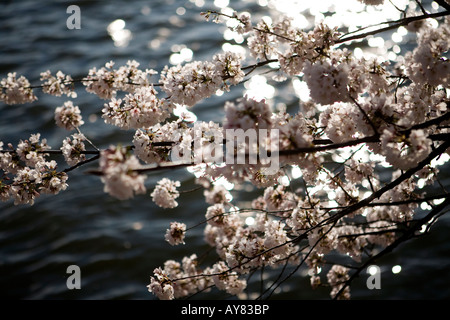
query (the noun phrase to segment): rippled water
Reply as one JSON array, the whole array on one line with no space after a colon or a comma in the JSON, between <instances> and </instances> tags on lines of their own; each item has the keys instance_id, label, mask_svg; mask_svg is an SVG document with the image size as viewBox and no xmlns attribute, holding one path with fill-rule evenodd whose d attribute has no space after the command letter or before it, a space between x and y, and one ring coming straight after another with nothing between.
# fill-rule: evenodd
<instances>
[{"instance_id":1,"label":"rippled water","mask_svg":"<svg viewBox=\"0 0 450 320\"><path fill-rule=\"evenodd\" d=\"M201 191L182 194L179 200L182 205L174 210L163 210L156 207L145 194L130 201L117 201L104 193L99 178L84 174L87 166L69 173L69 189L56 196L39 198L33 207L15 206L11 203L0 203L0 283L2 297L21 299L155 299L146 289L152 270L170 259L180 260L184 256L193 253L200 255L207 251L200 228L191 230L187 239L188 245L172 247L164 241L164 232L171 221L183 221L189 226L201 221L207 206L203 200ZM159 72L167 63L191 58L195 60L207 59L220 50L225 41L222 35L224 26L206 22L199 14L203 9L219 9L229 1L178 0L89 1L24 1L1 1L0 6L0 75L3 79L9 71L24 75L33 83L38 82L40 72L50 69L53 73L59 69L75 78L82 78L91 67L102 67L106 61L114 60L119 66L134 58L145 68L153 68ZM450 298L450 249L448 231L450 222L447 218L440 221L431 235L403 246L393 254L379 261L382 272L382 290L370 291L365 286L366 275L355 281L352 293L356 299L385 298ZM67 133L53 125L53 110L67 99L38 94L39 99L36 103L19 106L0 105L0 141L15 143L39 131L53 148L59 148L60 143ZM133 132L120 132L104 124L99 117L104 102L80 89L76 104L80 106L86 123L82 131L101 148L113 143L129 143ZM252 86L247 85L203 102L194 109L200 120L220 121L223 116L223 101L237 98L246 90L251 92ZM285 287L277 298L294 299L329 298L327 290L311 291L308 278L300 273ZM239 11L246 10L261 16L267 12L267 1L231 1L231 6ZM81 30L69 30L66 26L66 9L71 3L81 7ZM272 104L283 103L292 111L298 107L297 98L288 92L285 85L280 87L271 100ZM74 264L81 268L81 290L68 290L66 286L67 267ZM162 173L182 181L182 190L193 188L193 177L185 169ZM150 189L161 175L153 174L148 177L147 183ZM390 269L395 265L402 265L402 272L394 275ZM235 197L241 199L250 198L238 191ZM202 298L216 298L224 296L213 293ZM257 89L266 84L257 83L252 87ZM290 14L302 7L291 7Z\"/></svg>"}]
</instances>

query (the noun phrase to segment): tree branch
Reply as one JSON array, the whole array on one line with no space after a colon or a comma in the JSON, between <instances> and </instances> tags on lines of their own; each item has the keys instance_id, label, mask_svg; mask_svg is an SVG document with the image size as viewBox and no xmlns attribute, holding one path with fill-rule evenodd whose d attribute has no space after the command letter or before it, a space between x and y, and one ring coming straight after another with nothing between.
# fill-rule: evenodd
<instances>
[{"instance_id":1,"label":"tree branch","mask_svg":"<svg viewBox=\"0 0 450 320\"><path fill-rule=\"evenodd\" d=\"M378 259L388 253L393 251L396 247L405 241L413 237L414 237L414 233L430 220L431 220L449 205L450 205L450 198L446 198L446 200L432 210L423 218L415 222L414 225L404 232L402 236L397 239L391 244L385 248L380 252L374 256L370 258L357 269L350 277L339 291L334 298L335 299L340 295L361 272L364 269L375 262Z\"/></svg>"},{"instance_id":2,"label":"tree branch","mask_svg":"<svg viewBox=\"0 0 450 320\"><path fill-rule=\"evenodd\" d=\"M439 12L438 13L409 17L394 21L382 23L383 24L388 24L393 23L393 25L357 35L351 36L344 36L335 42L339 44L346 42L361 39L366 37L372 35L395 29L401 26L405 26L412 22L418 21L430 18L436 18L445 16L450 15L450 11L448 8L447 11Z\"/></svg>"}]
</instances>

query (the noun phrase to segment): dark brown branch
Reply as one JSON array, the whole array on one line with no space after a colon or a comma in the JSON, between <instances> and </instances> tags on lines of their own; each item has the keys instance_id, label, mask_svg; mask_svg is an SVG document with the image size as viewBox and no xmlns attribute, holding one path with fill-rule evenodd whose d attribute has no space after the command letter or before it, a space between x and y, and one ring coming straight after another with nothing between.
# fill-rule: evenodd
<instances>
[{"instance_id":1,"label":"dark brown branch","mask_svg":"<svg viewBox=\"0 0 450 320\"><path fill-rule=\"evenodd\" d=\"M328 220L333 221L337 221L343 217L356 211L366 206L374 200L381 197L385 192L394 188L401 183L414 175L417 171L421 170L424 166L430 163L433 159L441 154L446 151L446 149L450 147L450 140L448 140L435 149L423 160L419 162L417 166L410 169L406 171L397 178L382 188L377 191L373 193L368 197L362 200L357 203L352 205L330 217L330 218L321 222L321 224L325 224Z\"/></svg>"},{"instance_id":2,"label":"dark brown branch","mask_svg":"<svg viewBox=\"0 0 450 320\"><path fill-rule=\"evenodd\" d=\"M392 25L372 31L352 36L345 36L341 38L334 43L339 44L346 42L361 39L366 37L372 35L395 29L401 26L405 26L412 22L418 21L430 18L436 18L445 16L450 15L450 12L447 8L447 11L440 12L432 14L428 14L424 15L409 17L401 19L394 21L386 22L386 24L394 23Z\"/></svg>"},{"instance_id":3,"label":"dark brown branch","mask_svg":"<svg viewBox=\"0 0 450 320\"><path fill-rule=\"evenodd\" d=\"M425 224L430 221L450 204L450 198L447 198L446 200L432 210L423 218L417 221L397 239L391 244L374 256L370 258L357 269L350 277L345 283L336 295L335 299L339 296L362 271L364 269L375 262L379 258L393 251L397 246L406 241L414 237L416 231L420 229Z\"/></svg>"},{"instance_id":4,"label":"dark brown branch","mask_svg":"<svg viewBox=\"0 0 450 320\"><path fill-rule=\"evenodd\" d=\"M434 125L437 125L445 121L450 119L450 111L449 111L444 114L438 117L429 120L419 124L413 126L408 129L400 131L401 134L408 135L413 130L428 128ZM447 105L450 110L450 102L447 102Z\"/></svg>"},{"instance_id":5,"label":"dark brown branch","mask_svg":"<svg viewBox=\"0 0 450 320\"><path fill-rule=\"evenodd\" d=\"M449 4L444 0L433 0L441 6L448 11L450 11L450 4Z\"/></svg>"}]
</instances>

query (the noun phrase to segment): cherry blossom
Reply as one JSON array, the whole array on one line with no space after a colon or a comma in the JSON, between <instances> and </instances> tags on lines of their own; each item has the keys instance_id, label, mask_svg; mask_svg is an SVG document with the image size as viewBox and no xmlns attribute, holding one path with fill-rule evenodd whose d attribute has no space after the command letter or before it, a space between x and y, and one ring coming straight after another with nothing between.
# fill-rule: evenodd
<instances>
[{"instance_id":1,"label":"cherry blossom","mask_svg":"<svg viewBox=\"0 0 450 320\"><path fill-rule=\"evenodd\" d=\"M34 94L29 82L24 76L17 77L17 72L8 73L7 78L2 79L0 82L0 101L3 101L7 104L21 104L35 101L37 98Z\"/></svg>"},{"instance_id":2,"label":"cherry blossom","mask_svg":"<svg viewBox=\"0 0 450 320\"><path fill-rule=\"evenodd\" d=\"M398 20L389 22L387 29L361 29L344 34L338 29L320 21L306 31L297 27L293 19L283 14L259 17L246 12L226 11L207 11L204 15L226 25L244 39L245 54L228 51L216 53L209 59L164 67L154 82L149 79L159 73L150 69L141 70L137 61L132 60L117 68L113 60L98 68L91 68L85 77L77 81L59 70L54 76L49 70L41 73L41 86L32 86L25 77L10 72L0 83L0 100L8 105L35 102L34 89L41 88L45 94L78 98L74 86L80 84L103 101L102 118L106 124L125 130L133 130L130 144L102 146L87 151L86 142L95 147L79 128L84 124L79 107L70 100L55 109L54 120L58 127L78 132L63 139L60 149L53 151L39 132L19 141L16 148L12 143L0 141L0 200L32 206L41 194L56 194L67 189L68 173L78 167L98 160L98 170L92 170L104 184L104 191L117 199L130 201L137 195L147 193L145 173L167 168L188 168L207 206L196 213L201 221L195 227L172 221L163 236L170 247L185 243L186 230L204 227L200 234L216 256L207 263L193 253L179 261L170 259L154 270L147 288L159 299L172 300L215 289L240 298L252 286L249 276L260 269L262 285L268 267L282 271L270 287L272 294L290 277L282 278L287 266L306 269L312 287L328 286L331 299L350 299L350 283L378 253L385 254L409 236L429 232L428 227L444 214L449 197L440 179L443 165L449 162L449 66L448 53L450 36L448 2L436 1L443 11L424 14L418 5L407 9ZM259 99L246 94L222 101L221 121L200 120L194 108L205 99L246 84L258 71L257 77L273 77L278 81L289 80L308 89L308 99L299 98L297 93L288 106L273 101L286 97ZM417 41L414 47L391 56L356 54L360 43L352 41L364 38L403 26ZM168 210L181 206L180 192L181 182L168 177L159 178L150 195L157 207ZM366 10L382 10L383 0L358 0L361 4L379 7ZM62 155L68 168L59 171L55 154ZM419 206L432 203L427 215L418 216ZM423 187L436 184L443 193L433 194ZM334 263L336 255L347 260L345 266Z\"/></svg>"},{"instance_id":3,"label":"cherry blossom","mask_svg":"<svg viewBox=\"0 0 450 320\"><path fill-rule=\"evenodd\" d=\"M70 131L84 124L81 116L81 112L78 106L74 106L72 101L68 101L63 104L65 105L55 108L55 118L56 124L60 127Z\"/></svg>"},{"instance_id":4,"label":"cherry blossom","mask_svg":"<svg viewBox=\"0 0 450 320\"><path fill-rule=\"evenodd\" d=\"M186 228L186 226L184 223L172 222L170 225L170 229L167 229L165 237L166 241L167 241L172 245L185 244L184 240Z\"/></svg>"},{"instance_id":5,"label":"cherry blossom","mask_svg":"<svg viewBox=\"0 0 450 320\"><path fill-rule=\"evenodd\" d=\"M176 188L180 186L180 181L173 181L166 178L162 178L157 184L151 194L152 199L159 207L166 208L173 208L179 205L176 200L179 196L179 192Z\"/></svg>"},{"instance_id":6,"label":"cherry blossom","mask_svg":"<svg viewBox=\"0 0 450 320\"><path fill-rule=\"evenodd\" d=\"M73 89L73 78L69 75L65 75L62 71L58 71L54 77L49 70L41 73L41 81L47 80L43 84L43 92L56 96L60 96L64 94L72 98L76 98L77 96L76 92Z\"/></svg>"},{"instance_id":7,"label":"cherry blossom","mask_svg":"<svg viewBox=\"0 0 450 320\"><path fill-rule=\"evenodd\" d=\"M111 147L101 152L99 163L102 174L101 179L104 184L104 191L121 200L132 198L136 194L142 194L146 192L146 188L144 184L145 176L140 174L136 171L141 166L137 158L123 147L111 146Z\"/></svg>"}]
</instances>

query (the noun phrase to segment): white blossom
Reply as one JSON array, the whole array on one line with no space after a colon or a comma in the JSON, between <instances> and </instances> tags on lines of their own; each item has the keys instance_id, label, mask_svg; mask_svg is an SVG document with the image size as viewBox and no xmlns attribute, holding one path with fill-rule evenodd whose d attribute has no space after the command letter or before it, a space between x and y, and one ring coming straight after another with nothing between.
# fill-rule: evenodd
<instances>
[{"instance_id":1,"label":"white blossom","mask_svg":"<svg viewBox=\"0 0 450 320\"><path fill-rule=\"evenodd\" d=\"M45 157L49 154L44 152L51 149L47 143L47 139L40 139L40 133L36 134L32 134L28 140L20 140L16 150L17 154L20 158L28 166L34 167L37 163L45 161Z\"/></svg>"},{"instance_id":2,"label":"white blossom","mask_svg":"<svg viewBox=\"0 0 450 320\"><path fill-rule=\"evenodd\" d=\"M225 105L225 118L223 124L224 129L241 129L246 130L251 128L254 129L265 129L270 128L272 112L270 107L265 100L257 101L246 96L240 99L235 103L227 101Z\"/></svg>"},{"instance_id":3,"label":"white blossom","mask_svg":"<svg viewBox=\"0 0 450 320\"><path fill-rule=\"evenodd\" d=\"M0 101L4 101L5 103L10 105L15 104L22 104L35 101L37 98L34 94L30 84L28 80L24 76L20 76L18 79L16 72L8 73L7 78L2 79L0 82Z\"/></svg>"},{"instance_id":4,"label":"white blossom","mask_svg":"<svg viewBox=\"0 0 450 320\"><path fill-rule=\"evenodd\" d=\"M180 181L173 181L167 178L162 178L157 184L151 194L152 199L154 203L163 208L174 208L178 206L176 199L178 198L180 194L176 188L180 186Z\"/></svg>"},{"instance_id":5,"label":"white blossom","mask_svg":"<svg viewBox=\"0 0 450 320\"><path fill-rule=\"evenodd\" d=\"M204 193L205 199L207 203L212 205L218 203L226 203L230 201L232 197L229 191L222 185L213 185L212 189L208 190L205 190Z\"/></svg>"},{"instance_id":6,"label":"white blossom","mask_svg":"<svg viewBox=\"0 0 450 320\"><path fill-rule=\"evenodd\" d=\"M102 173L101 179L104 184L104 191L121 200L129 199L135 196L133 194L142 194L146 192L146 189L144 183L146 176L139 173L135 170L140 168L141 166L137 158L124 148L113 146L109 148L101 152L100 157L100 170Z\"/></svg>"},{"instance_id":7,"label":"white blossom","mask_svg":"<svg viewBox=\"0 0 450 320\"><path fill-rule=\"evenodd\" d=\"M149 86L150 84L148 77L157 73L153 70L148 68L144 71L138 69L139 63L134 60L129 60L126 66L123 66L118 69L113 68L115 64L113 61L106 63L105 66L97 70L95 67L89 70L88 76L83 79L83 83L86 87L86 91L93 93L104 99L111 99L115 97L118 91L133 92L137 89L136 88Z\"/></svg>"},{"instance_id":8,"label":"white blossom","mask_svg":"<svg viewBox=\"0 0 450 320\"><path fill-rule=\"evenodd\" d=\"M174 299L174 289L170 280L167 276L166 272L160 268L156 268L154 271L154 277L150 277L150 284L147 286L149 291L156 295L159 299L164 300L170 300Z\"/></svg>"},{"instance_id":9,"label":"white blossom","mask_svg":"<svg viewBox=\"0 0 450 320\"><path fill-rule=\"evenodd\" d=\"M217 91L222 86L223 82L221 75L217 71L216 64L209 62L194 61L183 66L179 65L170 68L166 67L161 74L161 82L163 85L164 92L169 96L172 103L185 105L191 107L203 99L209 97Z\"/></svg>"},{"instance_id":10,"label":"white blossom","mask_svg":"<svg viewBox=\"0 0 450 320\"><path fill-rule=\"evenodd\" d=\"M56 96L60 96L64 94L72 98L76 98L77 96L76 92L73 89L73 78L69 75L65 75L62 71L58 71L54 77L49 70L45 71L40 74L41 78L41 81L47 80L43 84L43 92Z\"/></svg>"},{"instance_id":11,"label":"white blossom","mask_svg":"<svg viewBox=\"0 0 450 320\"><path fill-rule=\"evenodd\" d=\"M86 141L86 137L82 134L76 133L71 136L64 139L61 149L63 155L66 162L71 166L73 166L81 162L86 160L86 155L82 152L86 151L84 141Z\"/></svg>"},{"instance_id":12,"label":"white blossom","mask_svg":"<svg viewBox=\"0 0 450 320\"><path fill-rule=\"evenodd\" d=\"M384 0L357 0L367 5L379 5L384 3Z\"/></svg>"},{"instance_id":13,"label":"white blossom","mask_svg":"<svg viewBox=\"0 0 450 320\"><path fill-rule=\"evenodd\" d=\"M247 33L251 31L252 31L251 14L247 12L243 12L239 14L238 15L235 11L234 13L234 17L236 17L238 19L239 23L236 28L235 28L238 33L243 34Z\"/></svg>"},{"instance_id":14,"label":"white blossom","mask_svg":"<svg viewBox=\"0 0 450 320\"><path fill-rule=\"evenodd\" d=\"M183 223L175 222L171 222L170 225L170 229L167 229L166 232L165 236L165 240L171 244L172 246L185 243L184 241L186 229L186 225Z\"/></svg>"},{"instance_id":15,"label":"white blossom","mask_svg":"<svg viewBox=\"0 0 450 320\"><path fill-rule=\"evenodd\" d=\"M338 265L333 265L327 274L327 278L328 282L332 288L332 290L330 294L333 299L340 291L345 284L348 279L349 281L349 274L348 276L349 269L345 267ZM350 299L350 290L348 286L346 286L342 293L336 298L340 299Z\"/></svg>"},{"instance_id":16,"label":"white blossom","mask_svg":"<svg viewBox=\"0 0 450 320\"><path fill-rule=\"evenodd\" d=\"M78 106L74 106L72 101L65 101L64 105L56 108L54 116L56 123L58 126L67 130L72 130L79 127L85 123L82 119L81 112Z\"/></svg>"},{"instance_id":17,"label":"white blossom","mask_svg":"<svg viewBox=\"0 0 450 320\"><path fill-rule=\"evenodd\" d=\"M110 102L106 104L102 111L105 122L117 126L122 129L132 129L146 128L157 124L165 120L169 115L172 109L172 105L164 99L158 99L156 96L156 90L152 87L139 87L132 92L126 95L123 100L121 99L112 98Z\"/></svg>"},{"instance_id":18,"label":"white blossom","mask_svg":"<svg viewBox=\"0 0 450 320\"><path fill-rule=\"evenodd\" d=\"M241 61L244 60L244 56L242 54L231 52L226 52L222 54L216 54L213 58L213 63L215 63L216 69L223 79L229 82L233 85L240 83L244 78L245 74L241 68Z\"/></svg>"}]
</instances>

